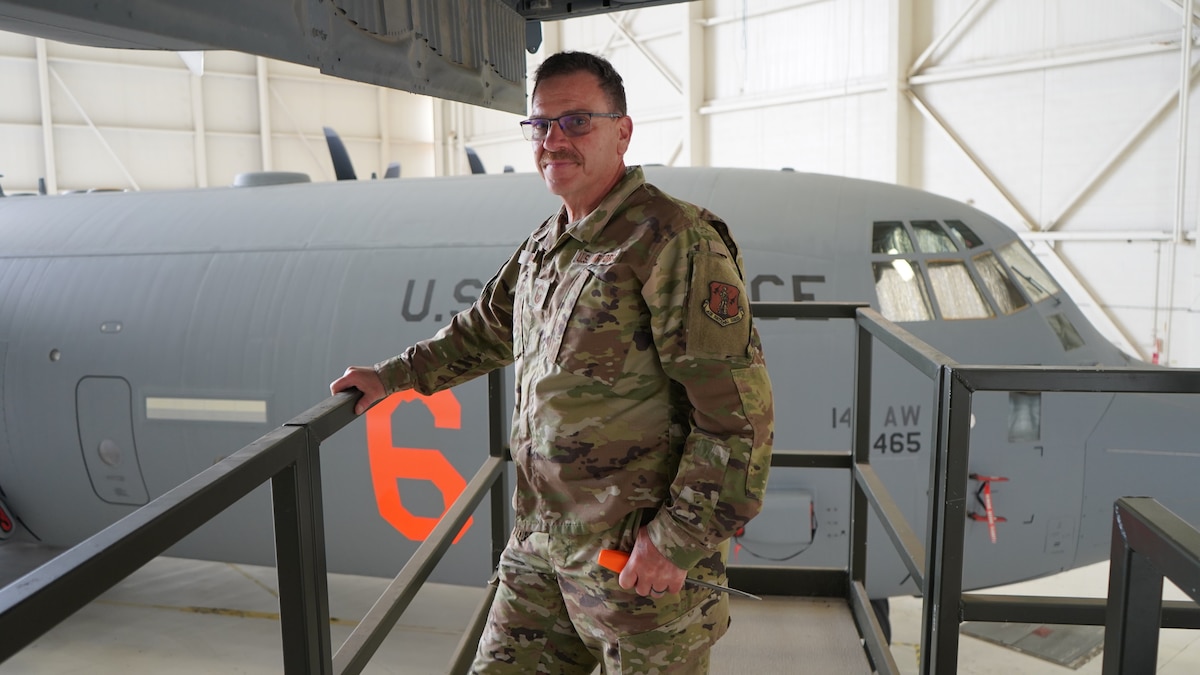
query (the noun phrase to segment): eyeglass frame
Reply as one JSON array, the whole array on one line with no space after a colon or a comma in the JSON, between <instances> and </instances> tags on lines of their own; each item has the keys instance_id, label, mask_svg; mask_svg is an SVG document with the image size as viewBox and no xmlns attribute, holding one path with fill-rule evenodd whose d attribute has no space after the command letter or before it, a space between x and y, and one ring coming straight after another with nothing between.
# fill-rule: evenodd
<instances>
[{"instance_id":1,"label":"eyeglass frame","mask_svg":"<svg viewBox=\"0 0 1200 675\"><path fill-rule=\"evenodd\" d=\"M616 119L627 116L622 113L574 112L553 118L543 117L533 117L518 122L527 141L543 141L550 134L550 123L556 123L560 130L567 136L573 138L583 136L591 131L590 119L598 117ZM576 133L570 132L561 120L573 117L589 117L589 125L587 131ZM546 134L540 138L535 138L534 122L543 121L547 123Z\"/></svg>"}]
</instances>

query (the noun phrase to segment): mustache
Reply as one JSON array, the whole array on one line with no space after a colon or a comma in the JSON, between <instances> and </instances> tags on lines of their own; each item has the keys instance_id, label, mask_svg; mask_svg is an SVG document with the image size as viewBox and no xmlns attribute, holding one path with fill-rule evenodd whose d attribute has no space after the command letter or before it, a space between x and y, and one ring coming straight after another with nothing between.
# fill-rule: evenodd
<instances>
[{"instance_id":1,"label":"mustache","mask_svg":"<svg viewBox=\"0 0 1200 675\"><path fill-rule=\"evenodd\" d=\"M568 161L581 162L581 158L575 153L568 151L545 151L541 158L543 164L552 161Z\"/></svg>"}]
</instances>

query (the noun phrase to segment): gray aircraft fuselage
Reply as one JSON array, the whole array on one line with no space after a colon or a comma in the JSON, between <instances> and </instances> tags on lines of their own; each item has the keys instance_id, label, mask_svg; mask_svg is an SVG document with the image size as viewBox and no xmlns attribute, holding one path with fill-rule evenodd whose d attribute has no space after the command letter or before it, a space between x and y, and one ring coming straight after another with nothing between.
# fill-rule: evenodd
<instances>
[{"instance_id":1,"label":"gray aircraft fuselage","mask_svg":"<svg viewBox=\"0 0 1200 675\"><path fill-rule=\"evenodd\" d=\"M431 334L471 303L495 270L558 203L534 173L487 176L0 199L0 487L12 512L47 544L75 544L326 397L328 384L350 364L372 364ZM787 172L647 167L647 179L680 198L705 206L727 221L743 252L752 300L868 301L881 308L880 289L924 288L926 318L899 323L960 363L1126 366L1131 361L1098 334L1067 295L1056 288L1009 228L972 207L928 193L862 180ZM1154 496L1184 518L1200 519L1200 500L1191 484L1198 458L1193 429L1200 407L1194 396L982 393L975 396L970 471L1009 479L992 485L997 541L985 522L967 522L963 585L976 588L1041 576L1107 558L1112 501L1130 493ZM328 567L337 572L393 576L487 453L486 387L480 379L429 399L398 395L322 445ZM854 332L850 321L757 320L776 396L776 448L849 449ZM739 565L785 560L800 565L845 566L850 477L844 470L774 469L763 514L748 525L735 554ZM934 385L890 352L875 348L871 461L920 536L924 534ZM170 551L175 555L265 564L273 563L269 493L265 487ZM489 575L488 514L481 510L435 574L433 580L481 585ZM875 598L914 591L881 529L872 529L867 587ZM912 251L890 248L879 237L887 233L916 242ZM949 320L963 306L988 316ZM952 224L977 238L944 236ZM958 296L971 279L982 291Z\"/></svg>"}]
</instances>

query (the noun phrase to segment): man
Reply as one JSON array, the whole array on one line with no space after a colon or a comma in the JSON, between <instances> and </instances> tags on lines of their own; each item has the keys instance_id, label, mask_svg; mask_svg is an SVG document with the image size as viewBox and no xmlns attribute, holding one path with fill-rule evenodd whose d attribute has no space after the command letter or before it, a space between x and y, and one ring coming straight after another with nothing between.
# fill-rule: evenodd
<instances>
[{"instance_id":1,"label":"man","mask_svg":"<svg viewBox=\"0 0 1200 675\"><path fill-rule=\"evenodd\" d=\"M641 168L625 168L623 157L633 134L621 78L606 60L583 52L551 55L536 72L530 119L520 122L548 189L562 199L563 208L535 231L486 286L478 301L433 337L372 368L352 367L330 387L334 393L354 386L364 393L355 410L360 414L387 394L410 388L428 395L516 361L516 385L511 449L516 468L515 527L497 571L498 588L472 671L479 673L591 673L598 662L606 673L707 673L710 647L729 627L727 597L684 583L687 576L724 584L728 539L760 510L769 467L773 417L772 398L759 341L748 311L740 255L724 223L711 213L673 199L645 182ZM600 549L631 552L620 576L596 564Z\"/></svg>"}]
</instances>

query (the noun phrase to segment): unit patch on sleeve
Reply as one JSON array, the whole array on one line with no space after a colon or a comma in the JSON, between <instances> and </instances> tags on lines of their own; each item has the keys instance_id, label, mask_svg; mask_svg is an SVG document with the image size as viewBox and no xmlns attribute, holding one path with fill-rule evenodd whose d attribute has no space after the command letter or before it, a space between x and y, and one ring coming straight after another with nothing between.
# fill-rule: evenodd
<instances>
[{"instance_id":1,"label":"unit patch on sleeve","mask_svg":"<svg viewBox=\"0 0 1200 675\"><path fill-rule=\"evenodd\" d=\"M703 303L703 310L707 316L722 326L728 326L741 320L745 314L744 310L740 308L739 303L740 292L738 288L730 284L719 281L710 281L708 285L709 291L709 299Z\"/></svg>"},{"instance_id":2,"label":"unit patch on sleeve","mask_svg":"<svg viewBox=\"0 0 1200 675\"><path fill-rule=\"evenodd\" d=\"M690 356L725 359L747 358L751 327L746 295L735 263L725 255L710 251L696 251L692 254L687 306L686 332L686 353Z\"/></svg>"}]
</instances>

